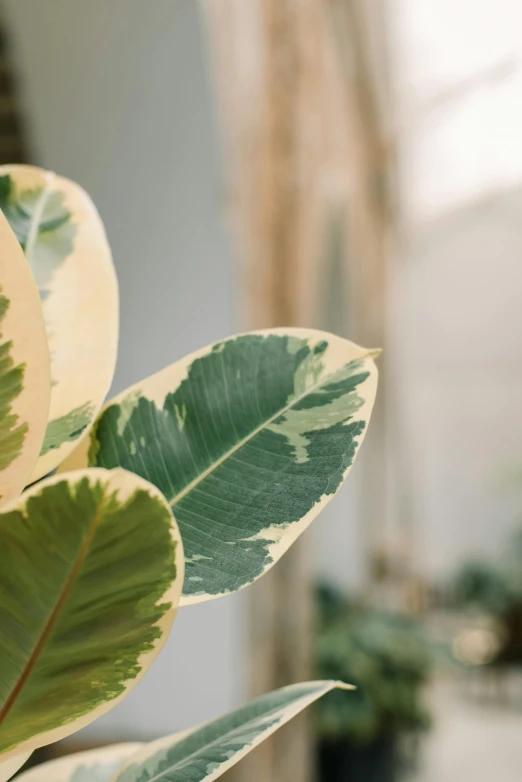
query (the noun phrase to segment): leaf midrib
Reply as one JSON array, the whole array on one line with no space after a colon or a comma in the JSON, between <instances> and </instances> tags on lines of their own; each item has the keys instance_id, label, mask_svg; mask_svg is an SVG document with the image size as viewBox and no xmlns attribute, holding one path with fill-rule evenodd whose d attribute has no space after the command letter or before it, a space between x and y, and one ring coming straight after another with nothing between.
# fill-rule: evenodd
<instances>
[{"instance_id":1,"label":"leaf midrib","mask_svg":"<svg viewBox=\"0 0 522 782\"><path fill-rule=\"evenodd\" d=\"M46 204L51 194L52 187L54 180L54 173L50 172L45 172L45 182L40 196L37 201L31 218L25 246L25 255L29 264L31 260L31 255L38 237L38 231Z\"/></svg>"},{"instance_id":2,"label":"leaf midrib","mask_svg":"<svg viewBox=\"0 0 522 782\"><path fill-rule=\"evenodd\" d=\"M322 377L320 381L311 386L304 392L298 396L294 397L290 402L281 408L269 418L259 425L201 473L168 502L173 507L229 458L264 429L289 410L296 404L319 388L342 369L349 364L355 361L361 361L374 355L373 350L368 352L354 359L339 367L334 371Z\"/></svg>"},{"instance_id":3,"label":"leaf midrib","mask_svg":"<svg viewBox=\"0 0 522 782\"><path fill-rule=\"evenodd\" d=\"M0 728L14 705L22 689L27 682L36 665L49 637L53 630L60 616L61 611L67 601L80 570L89 550L103 511L105 500L106 490L104 489L97 509L94 514L73 566L55 605L50 614L31 654L24 668L0 712Z\"/></svg>"}]
</instances>

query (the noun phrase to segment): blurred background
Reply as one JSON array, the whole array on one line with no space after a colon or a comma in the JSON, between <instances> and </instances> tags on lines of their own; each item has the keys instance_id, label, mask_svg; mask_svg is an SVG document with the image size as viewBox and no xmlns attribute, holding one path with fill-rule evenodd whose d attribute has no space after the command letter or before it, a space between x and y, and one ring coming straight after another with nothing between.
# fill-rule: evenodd
<instances>
[{"instance_id":1,"label":"blurred background","mask_svg":"<svg viewBox=\"0 0 522 782\"><path fill-rule=\"evenodd\" d=\"M117 708L72 738L48 749L47 756L115 741L154 738L214 717L262 691L313 675L355 682L358 692L331 694L314 713L259 750L229 778L246 782L441 782L518 782L522 765L522 311L522 5L516 0L235 0L2 0L0 7L0 162L30 162L52 169L83 184L99 208L111 242L121 290L121 343L114 393L193 350L239 330L284 324L326 328L370 347L382 347L380 399L362 453L346 487L267 579L234 597L181 610L168 645L141 685Z\"/></svg>"}]
</instances>

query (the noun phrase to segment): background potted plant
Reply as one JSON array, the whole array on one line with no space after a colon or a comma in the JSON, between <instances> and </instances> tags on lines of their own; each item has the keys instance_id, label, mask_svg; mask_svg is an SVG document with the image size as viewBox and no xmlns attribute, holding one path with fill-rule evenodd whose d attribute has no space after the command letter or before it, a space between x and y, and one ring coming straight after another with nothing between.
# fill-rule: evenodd
<instances>
[{"instance_id":1,"label":"background potted plant","mask_svg":"<svg viewBox=\"0 0 522 782\"><path fill-rule=\"evenodd\" d=\"M321 782L346 782L363 780L367 782L395 782L406 759L402 749L402 739L416 735L429 725L429 717L422 701L422 692L431 672L432 660L431 645L415 621L400 615L368 609L349 601L341 592L323 585L318 591L318 628L315 646L316 675L346 678L358 687L349 699L338 698L335 694L315 707L318 742L318 763Z\"/></svg>"},{"instance_id":2,"label":"background potted plant","mask_svg":"<svg viewBox=\"0 0 522 782\"><path fill-rule=\"evenodd\" d=\"M484 662L497 670L522 663L522 532L518 529L511 537L503 555L498 561L483 561L477 560L465 562L455 577L450 589L450 605L454 610L463 611L469 616L484 616L493 622L490 634L494 633L495 641L489 654L485 653Z\"/></svg>"}]
</instances>

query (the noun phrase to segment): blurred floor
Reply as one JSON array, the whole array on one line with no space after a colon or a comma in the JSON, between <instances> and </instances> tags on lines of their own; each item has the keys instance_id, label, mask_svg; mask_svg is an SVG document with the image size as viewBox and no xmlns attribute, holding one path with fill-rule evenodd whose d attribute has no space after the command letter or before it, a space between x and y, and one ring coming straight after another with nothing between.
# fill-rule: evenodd
<instances>
[{"instance_id":1,"label":"blurred floor","mask_svg":"<svg viewBox=\"0 0 522 782\"><path fill-rule=\"evenodd\" d=\"M432 705L435 723L432 731L425 741L421 766L423 770L414 777L414 782L462 782L467 779L476 782L520 782L522 765L522 713L507 706L480 702L470 698L451 680L437 682L432 693Z\"/></svg>"}]
</instances>

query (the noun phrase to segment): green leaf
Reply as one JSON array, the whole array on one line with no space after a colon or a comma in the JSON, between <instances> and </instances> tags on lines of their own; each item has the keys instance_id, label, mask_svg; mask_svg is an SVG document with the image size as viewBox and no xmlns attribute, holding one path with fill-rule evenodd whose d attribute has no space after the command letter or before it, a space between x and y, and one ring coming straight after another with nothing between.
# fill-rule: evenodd
<instances>
[{"instance_id":1,"label":"green leaf","mask_svg":"<svg viewBox=\"0 0 522 782\"><path fill-rule=\"evenodd\" d=\"M17 782L108 782L115 772L134 754L141 748L144 744L128 742L77 753L73 753L45 763L30 769L19 776Z\"/></svg>"},{"instance_id":2,"label":"green leaf","mask_svg":"<svg viewBox=\"0 0 522 782\"><path fill-rule=\"evenodd\" d=\"M66 414L49 422L46 431L44 440L41 451L41 457L45 456L51 450L60 448L67 441L75 441L82 435L92 422L92 406L87 403L79 407L71 410Z\"/></svg>"},{"instance_id":3,"label":"green leaf","mask_svg":"<svg viewBox=\"0 0 522 782\"><path fill-rule=\"evenodd\" d=\"M368 351L340 338L322 332L294 329L244 334L201 350L120 394L105 407L91 434L90 453L86 441L63 466L66 470L91 464L108 468L121 466L142 476L159 487L172 506L182 534L186 557L186 574L183 603L198 602L232 592L254 581L276 562L337 491L350 470L366 430L376 390L376 369Z\"/></svg>"},{"instance_id":4,"label":"green leaf","mask_svg":"<svg viewBox=\"0 0 522 782\"><path fill-rule=\"evenodd\" d=\"M15 365L10 353L12 346L12 341L0 343L0 441L2 445L0 452L0 471L5 470L21 453L25 437L28 431L28 425L26 421L20 422L18 416L12 412L12 402L22 393L25 368L24 364ZM10 305L9 299L1 295L1 285L0 288L0 328Z\"/></svg>"},{"instance_id":5,"label":"green leaf","mask_svg":"<svg viewBox=\"0 0 522 782\"><path fill-rule=\"evenodd\" d=\"M2 760L49 743L76 731L111 708L138 682L160 650L174 620L183 581L183 553L177 527L167 504L157 489L136 476L121 470L110 471L94 469L48 479L31 488L0 514L0 750Z\"/></svg>"},{"instance_id":6,"label":"green leaf","mask_svg":"<svg viewBox=\"0 0 522 782\"><path fill-rule=\"evenodd\" d=\"M316 681L289 686L260 697L241 709L179 736L168 737L147 745L130 758L126 766L113 776L113 782L172 782L178 780L185 782L211 782L221 776L263 741L314 701L336 688L348 686L332 681Z\"/></svg>"},{"instance_id":7,"label":"green leaf","mask_svg":"<svg viewBox=\"0 0 522 782\"><path fill-rule=\"evenodd\" d=\"M8 223L0 211L0 456L0 504L6 503L17 496L29 480L40 451L48 418L50 391L50 377L49 354L41 304L34 281L24 256Z\"/></svg>"},{"instance_id":8,"label":"green leaf","mask_svg":"<svg viewBox=\"0 0 522 782\"><path fill-rule=\"evenodd\" d=\"M40 292L51 353L52 390L49 423L40 458L31 478L31 482L51 472L75 447L88 430L104 400L112 380L116 360L118 321L117 285L110 251L99 215L86 193L78 185L35 167L10 165L0 167L0 205L25 253Z\"/></svg>"}]
</instances>

